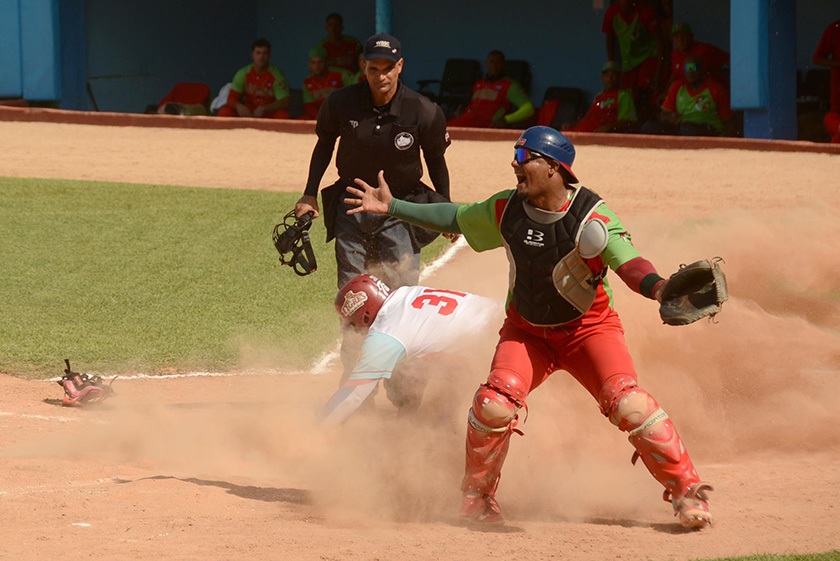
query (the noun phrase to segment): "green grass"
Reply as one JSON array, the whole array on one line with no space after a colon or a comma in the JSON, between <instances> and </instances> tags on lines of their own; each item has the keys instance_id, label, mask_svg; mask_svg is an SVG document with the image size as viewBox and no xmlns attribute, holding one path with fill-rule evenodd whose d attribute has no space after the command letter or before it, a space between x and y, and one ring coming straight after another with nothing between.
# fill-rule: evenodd
<instances>
[{"instance_id":1,"label":"green grass","mask_svg":"<svg viewBox=\"0 0 840 561\"><path fill-rule=\"evenodd\" d=\"M698 559L695 561L840 561L840 551L836 550L830 552L815 554L787 555L763 554L748 556L719 558L711 559Z\"/></svg>"},{"instance_id":2,"label":"green grass","mask_svg":"<svg viewBox=\"0 0 840 561\"><path fill-rule=\"evenodd\" d=\"M323 221L317 220L311 232L319 270L308 277L297 277L290 268L280 265L271 238L273 227L294 204L299 195L288 193L70 181L0 178L0 370L25 376L44 377L60 374L66 357L77 370L104 372L231 369L254 357L269 359L278 367L301 368L335 343L339 330L332 306L336 279L333 244L324 244ZM423 251L425 263L446 248L443 239Z\"/></svg>"}]
</instances>

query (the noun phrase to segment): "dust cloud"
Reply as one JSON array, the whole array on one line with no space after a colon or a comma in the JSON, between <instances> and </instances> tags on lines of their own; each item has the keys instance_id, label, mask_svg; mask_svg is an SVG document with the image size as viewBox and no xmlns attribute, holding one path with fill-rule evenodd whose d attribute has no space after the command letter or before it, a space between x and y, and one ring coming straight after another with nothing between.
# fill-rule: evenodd
<instances>
[{"instance_id":1,"label":"dust cloud","mask_svg":"<svg viewBox=\"0 0 840 561\"><path fill-rule=\"evenodd\" d=\"M702 477L706 466L725 464L749 466L749 460L778 454L815 455L840 445L840 411L835 394L840 370L840 224L831 216L838 203L837 181L840 159L833 155L725 150L656 150L579 146L575 172L623 218L637 248L666 276L683 263L720 256L729 282L730 298L715 321L675 328L660 324L655 303L630 292L613 273L609 276L640 382L672 417ZM3 448L2 456L97 461L138 475L221 480L260 487L305 489L331 522L355 526L366 520L402 521L453 520L458 507L467 411L476 387L485 379L496 335L492 329L479 345L468 348L456 368L429 367L431 380L419 411L400 416L379 391L374 411L357 415L335 430L321 430L315 416L339 383L337 364L322 375L300 374L191 379L117 381L118 396L101 409L82 412L86 423L71 423ZM622 525L669 506L661 503L661 489L641 464L630 465L631 445L601 414L593 398L569 376L559 371L529 397L523 436L514 436L497 495L507 516L514 520L569 521L603 519ZM94 136L102 128L3 123L4 151L15 165L6 175L54 177L244 188L256 186L297 191L306 179L305 161L313 144L299 143L300 136L250 131L177 131L161 145L162 130L130 128L118 130L133 143L106 142L123 155L104 161L90 147L67 152L60 143L45 161L43 139L63 132ZM457 142L449 149L453 199L474 202L512 185L510 142ZM503 249L478 255L466 250L424 284L502 298L508 280ZM216 148L205 153L236 154L236 150L218 150L218 142L260 147L256 158L273 163L243 177L239 158L187 159L171 146L194 145L196 137ZM243 366L259 371L284 362L282 354L256 346L243 349ZM139 150L162 146L143 160ZM279 160L270 156L279 152L293 155Z\"/></svg>"},{"instance_id":2,"label":"dust cloud","mask_svg":"<svg viewBox=\"0 0 840 561\"><path fill-rule=\"evenodd\" d=\"M731 297L716 320L677 328L660 324L654 303L629 292L613 274L610 278L641 383L672 417L702 476L704 464L748 459L778 452L816 453L840 444L840 413L832 390L840 375L840 254L833 245L840 228L826 209L734 213L680 222L641 214L624 218L638 248L666 275L683 263L719 255L728 280ZM497 333L493 325L454 362L424 361L430 381L418 412L401 416L380 390L373 410L357 414L340 427L326 431L317 425L316 413L338 384L338 365L324 376L286 375L208 378L191 394L182 391L185 380L126 381L117 401L96 414L103 422L86 426L71 438L51 436L14 447L12 454L34 454L78 459L102 457L121 464L137 464L157 475L223 479L306 489L324 510L326 518L340 524L364 518L397 521L454 520L458 505L467 411L475 388L485 379ZM669 508L659 501L661 490L641 464L630 465L631 445L601 414L592 398L568 375L560 371L530 396L524 437L514 436L498 495L505 511L518 520L631 519L652 508ZM506 269L495 259L448 277L444 273L425 284L468 290L493 278L500 297L505 289Z\"/></svg>"}]
</instances>

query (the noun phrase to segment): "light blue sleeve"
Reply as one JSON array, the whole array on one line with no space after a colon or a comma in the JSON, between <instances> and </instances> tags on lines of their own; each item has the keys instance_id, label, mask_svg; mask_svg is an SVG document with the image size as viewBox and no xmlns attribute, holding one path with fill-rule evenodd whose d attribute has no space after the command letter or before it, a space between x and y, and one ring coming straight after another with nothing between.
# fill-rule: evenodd
<instances>
[{"instance_id":1,"label":"light blue sleeve","mask_svg":"<svg viewBox=\"0 0 840 561\"><path fill-rule=\"evenodd\" d=\"M379 332L372 332L365 339L362 345L361 355L348 380L376 380L384 378L390 378L394 369L398 363L406 358L406 350L402 343L392 336Z\"/></svg>"},{"instance_id":2,"label":"light blue sleeve","mask_svg":"<svg viewBox=\"0 0 840 561\"><path fill-rule=\"evenodd\" d=\"M379 380L370 380L358 385L344 385L339 388L328 401L318 416L320 421L324 425L336 425L344 421L357 410L379 384Z\"/></svg>"}]
</instances>

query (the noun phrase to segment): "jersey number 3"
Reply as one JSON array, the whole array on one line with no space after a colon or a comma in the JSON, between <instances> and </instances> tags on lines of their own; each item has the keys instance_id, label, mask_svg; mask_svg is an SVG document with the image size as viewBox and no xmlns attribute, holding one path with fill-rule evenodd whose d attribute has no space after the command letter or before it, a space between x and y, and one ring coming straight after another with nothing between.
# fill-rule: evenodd
<instances>
[{"instance_id":1,"label":"jersey number 3","mask_svg":"<svg viewBox=\"0 0 840 561\"><path fill-rule=\"evenodd\" d=\"M443 290L426 289L421 296L419 296L410 304L416 309L420 309L428 305L437 307L437 313L444 316L451 315L455 310L460 302L454 297L466 297L465 293Z\"/></svg>"}]
</instances>

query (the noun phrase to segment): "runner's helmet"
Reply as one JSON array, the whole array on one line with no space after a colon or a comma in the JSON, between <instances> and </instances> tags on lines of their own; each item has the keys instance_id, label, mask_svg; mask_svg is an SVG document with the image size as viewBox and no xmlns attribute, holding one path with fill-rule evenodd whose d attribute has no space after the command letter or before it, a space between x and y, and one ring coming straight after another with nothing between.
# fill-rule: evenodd
<instances>
[{"instance_id":1,"label":"runner's helmet","mask_svg":"<svg viewBox=\"0 0 840 561\"><path fill-rule=\"evenodd\" d=\"M335 307L344 325L351 325L357 329L368 328L373 322L382 305L390 293L390 289L379 279L373 275L363 274L352 279L341 288L335 300Z\"/></svg>"},{"instance_id":2,"label":"runner's helmet","mask_svg":"<svg viewBox=\"0 0 840 561\"><path fill-rule=\"evenodd\" d=\"M574 180L574 182L578 182L577 178L571 169L575 156L575 148L569 139L554 128L543 126L533 126L524 131L515 144L515 148L525 148L559 162Z\"/></svg>"}]
</instances>

